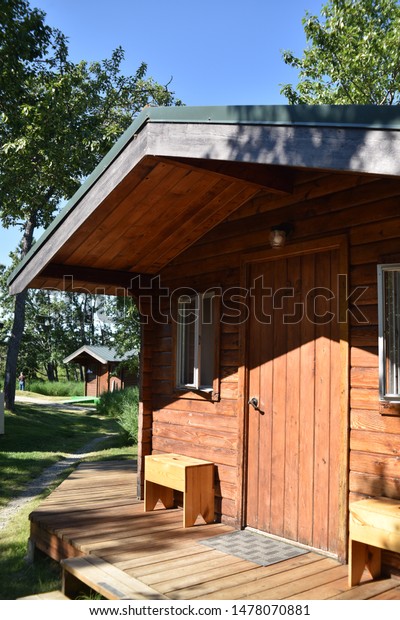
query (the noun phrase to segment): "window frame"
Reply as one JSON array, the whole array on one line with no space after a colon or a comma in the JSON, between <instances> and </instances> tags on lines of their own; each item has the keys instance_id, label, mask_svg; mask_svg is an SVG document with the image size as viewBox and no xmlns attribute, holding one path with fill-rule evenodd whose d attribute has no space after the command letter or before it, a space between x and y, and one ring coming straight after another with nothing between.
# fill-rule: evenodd
<instances>
[{"instance_id":1,"label":"window frame","mask_svg":"<svg viewBox=\"0 0 400 620\"><path fill-rule=\"evenodd\" d=\"M380 400L388 403L400 403L400 263L378 264L378 341L379 363L379 396ZM396 300L399 306L399 315L396 322L395 330L399 337L399 345L396 351L395 369L397 388L396 392L392 393L387 390L388 383L387 360L388 341L393 339L393 335L388 334L387 319L388 317L386 300L387 296L385 274L389 272L398 272L399 276L396 294Z\"/></svg>"},{"instance_id":2,"label":"window frame","mask_svg":"<svg viewBox=\"0 0 400 620\"><path fill-rule=\"evenodd\" d=\"M175 364L174 376L175 390L181 394L191 392L192 396L201 395L201 397L208 396L211 400L216 401L220 399L219 355L220 341L220 296L213 290L209 290L203 293L194 293L180 295L177 299L176 304L175 335L174 341ZM196 305L195 310L198 314L195 320L194 338L193 383L185 383L182 379L182 373L186 362L183 358L182 339L185 327L184 323L179 320L181 315L180 303L183 298L192 300L196 298ZM201 385L201 367L204 362L204 357L202 360L202 333L201 324L203 301L206 297L211 299L211 318L212 340L213 346L208 355L208 361L211 361L213 365L213 379L211 385Z\"/></svg>"}]
</instances>

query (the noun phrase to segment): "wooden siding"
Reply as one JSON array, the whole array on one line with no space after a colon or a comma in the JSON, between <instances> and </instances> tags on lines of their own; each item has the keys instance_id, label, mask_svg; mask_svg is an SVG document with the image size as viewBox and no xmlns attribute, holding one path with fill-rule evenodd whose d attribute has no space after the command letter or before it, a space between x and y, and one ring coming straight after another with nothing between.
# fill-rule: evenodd
<instances>
[{"instance_id":1,"label":"wooden siding","mask_svg":"<svg viewBox=\"0 0 400 620\"><path fill-rule=\"evenodd\" d=\"M94 361L89 364L89 368L93 371L90 375L86 372L85 395L94 397L99 396L104 392L118 390L132 386L137 385L137 381L133 373L129 371L123 370L119 374L123 373L122 376L112 376L111 374L117 365L115 364L102 364Z\"/></svg>"},{"instance_id":2,"label":"wooden siding","mask_svg":"<svg viewBox=\"0 0 400 620\"><path fill-rule=\"evenodd\" d=\"M384 409L380 403L377 386L378 351L376 281L376 265L380 262L400 260L398 207L400 192L400 183L397 179L345 174L330 174L314 171L297 174L293 194L282 196L267 194L257 197L242 207L162 270L162 284L171 290L186 286L202 291L212 286L221 286L223 290L240 286L240 265L244 254L268 248L269 228L283 221L291 222L294 229L288 243L296 243L318 238L322 239L337 235L346 235L349 245L349 277L347 288L349 299L350 403L349 427L350 437L350 469L349 488L351 500L374 494L400 497L398 434L400 430L399 407ZM225 323L221 324L221 400L214 403L191 393L179 394L173 390L172 325L153 325L154 347L146 353L146 366L151 366L152 402L146 401L153 426L152 450L156 452L175 452L214 460L217 464L217 509L223 520L239 525L242 518L242 499L239 491L242 478L243 444L242 400L244 392L243 357L240 346L240 330L238 325ZM362 287L352 298L351 290Z\"/></svg>"}]
</instances>

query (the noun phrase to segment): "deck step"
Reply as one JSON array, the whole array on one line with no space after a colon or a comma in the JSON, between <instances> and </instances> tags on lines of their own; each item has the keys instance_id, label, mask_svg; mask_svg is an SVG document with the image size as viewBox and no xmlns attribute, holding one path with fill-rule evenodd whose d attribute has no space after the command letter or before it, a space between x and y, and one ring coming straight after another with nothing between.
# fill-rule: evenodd
<instances>
[{"instance_id":1,"label":"deck step","mask_svg":"<svg viewBox=\"0 0 400 620\"><path fill-rule=\"evenodd\" d=\"M88 555L79 557L66 559L61 561L62 571L62 588L63 592L68 598L72 599L79 595L80 587L84 584L92 590L98 593L108 600L169 600L168 598L139 580L131 577L121 570L104 560L94 555Z\"/></svg>"},{"instance_id":2,"label":"deck step","mask_svg":"<svg viewBox=\"0 0 400 620\"><path fill-rule=\"evenodd\" d=\"M47 592L45 593L35 594L23 597L21 597L16 600L70 600L67 596L57 589L56 591Z\"/></svg>"}]
</instances>

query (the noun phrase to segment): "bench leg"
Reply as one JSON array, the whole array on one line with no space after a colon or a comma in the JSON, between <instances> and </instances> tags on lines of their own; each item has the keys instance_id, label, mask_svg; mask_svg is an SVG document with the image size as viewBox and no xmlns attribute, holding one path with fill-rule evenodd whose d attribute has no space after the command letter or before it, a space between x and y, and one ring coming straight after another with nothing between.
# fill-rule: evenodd
<instances>
[{"instance_id":1,"label":"bench leg","mask_svg":"<svg viewBox=\"0 0 400 620\"><path fill-rule=\"evenodd\" d=\"M367 547L367 566L370 573L373 579L380 577L381 573L381 556L382 552L380 548L369 545Z\"/></svg>"},{"instance_id":2,"label":"bench leg","mask_svg":"<svg viewBox=\"0 0 400 620\"><path fill-rule=\"evenodd\" d=\"M381 549L358 541L350 540L349 557L349 586L352 587L359 584L365 567L367 567L373 579L379 577L381 573Z\"/></svg>"},{"instance_id":3,"label":"bench leg","mask_svg":"<svg viewBox=\"0 0 400 620\"><path fill-rule=\"evenodd\" d=\"M183 527L189 527L194 525L199 513L206 523L213 523L215 518L214 503L213 468L204 468L200 469L190 468L187 472L187 478L186 483L187 489L184 495L184 504Z\"/></svg>"},{"instance_id":4,"label":"bench leg","mask_svg":"<svg viewBox=\"0 0 400 620\"><path fill-rule=\"evenodd\" d=\"M170 508L174 507L174 493L173 489L168 488L149 481L145 481L145 491L144 508L145 512L153 510L158 501L161 500L165 508Z\"/></svg>"}]
</instances>

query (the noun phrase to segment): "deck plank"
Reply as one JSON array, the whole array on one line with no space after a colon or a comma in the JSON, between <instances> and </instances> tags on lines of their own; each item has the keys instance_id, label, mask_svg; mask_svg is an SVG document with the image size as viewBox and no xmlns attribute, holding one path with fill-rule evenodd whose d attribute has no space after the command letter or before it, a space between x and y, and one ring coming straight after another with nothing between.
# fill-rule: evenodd
<instances>
[{"instance_id":1,"label":"deck plank","mask_svg":"<svg viewBox=\"0 0 400 620\"><path fill-rule=\"evenodd\" d=\"M239 558L234 558L215 550L211 550L204 546L204 550L200 549L201 557L191 549L189 555L184 555L180 552L178 557L167 560L160 561L149 565L147 563L143 566L137 565L134 568L126 570L127 573L139 578L146 577L146 580L149 584L149 578L154 578L155 582L158 580L161 581L161 576L164 574L170 578L172 571L175 577L178 570L183 570L186 575L188 570L192 570L194 563L199 571L201 567L210 569L219 566L223 566L224 564L236 561Z\"/></svg>"},{"instance_id":2,"label":"deck plank","mask_svg":"<svg viewBox=\"0 0 400 620\"><path fill-rule=\"evenodd\" d=\"M390 589L390 590L380 593L377 595L373 596L368 600L399 600L400 598L400 586L396 585L395 587Z\"/></svg>"},{"instance_id":3,"label":"deck plank","mask_svg":"<svg viewBox=\"0 0 400 620\"><path fill-rule=\"evenodd\" d=\"M115 559L114 564L122 570L128 571L129 569L134 568L138 571L144 571L143 574L147 574L157 570L157 565L161 563L171 563L173 567L177 561L177 554L176 549L172 551L168 551L153 553L148 551L137 554L134 558L119 562ZM179 548L179 558L184 559L188 556L192 557L192 561L194 560L193 556L200 554L205 554L209 552L208 548L204 546L200 547L200 546L195 547L190 543L187 545L181 545Z\"/></svg>"},{"instance_id":4,"label":"deck plank","mask_svg":"<svg viewBox=\"0 0 400 620\"><path fill-rule=\"evenodd\" d=\"M319 585L325 585L335 579L343 577L347 577L348 569L345 565L336 566L326 569L321 562L320 566L321 570L313 574L309 574L309 568L303 571L303 576L301 576L290 583L287 583L287 574L271 588L271 583L265 583L263 589L244 596L245 599L261 600L270 599L285 600L289 598L295 598L300 594L310 592L310 588L314 588Z\"/></svg>"},{"instance_id":5,"label":"deck plank","mask_svg":"<svg viewBox=\"0 0 400 620\"><path fill-rule=\"evenodd\" d=\"M218 589L218 599L232 600L237 599L267 600L276 599L276 600L285 599L294 594L309 589L310 585L321 579L325 581L330 578L326 575L332 570L342 569L347 576L347 568L340 565L334 560L320 556L314 559L304 556L299 556L302 560L297 567L295 561L283 569L279 570L279 565L272 565L266 573L265 577L251 583L246 583L233 587L228 587L224 589ZM215 593L213 592L203 598L210 599L215 598Z\"/></svg>"},{"instance_id":6,"label":"deck plank","mask_svg":"<svg viewBox=\"0 0 400 620\"><path fill-rule=\"evenodd\" d=\"M339 595L331 598L334 600L367 600L374 596L391 590L398 585L398 579L388 578L374 581L370 580L346 591Z\"/></svg>"},{"instance_id":7,"label":"deck plank","mask_svg":"<svg viewBox=\"0 0 400 620\"><path fill-rule=\"evenodd\" d=\"M326 600L331 599L349 589L347 572L345 577L341 577L326 584L320 585L319 586L315 584L306 591L288 597L288 600Z\"/></svg>"},{"instance_id":8,"label":"deck plank","mask_svg":"<svg viewBox=\"0 0 400 620\"><path fill-rule=\"evenodd\" d=\"M360 586L350 589L347 582L348 567L331 558L312 552L272 565L263 567L212 549L200 544L203 539L233 531L232 527L219 523L182 528L182 512L180 508L167 510L160 508L145 514L142 501L136 498L136 475L133 462L111 462L83 463L30 515L32 535L42 549L59 560L67 554L89 557L94 569L103 567L120 582L135 583L142 592L154 592L156 596L179 600L212 599L253 600L318 600L331 599L354 600L400 600L400 581L394 578L372 581L366 571Z\"/></svg>"},{"instance_id":9,"label":"deck plank","mask_svg":"<svg viewBox=\"0 0 400 620\"><path fill-rule=\"evenodd\" d=\"M256 592L274 587L274 583L281 583L290 582L297 575L303 574L303 571L312 575L320 571L319 564L322 558L316 554L310 553L308 554L299 556L283 562L264 567L256 567L248 577L245 575L237 575L232 579L224 577L214 583L204 583L196 586L196 591L192 588L187 590L184 594L189 595L190 589L190 598L203 599L245 599L250 590Z\"/></svg>"}]
</instances>

